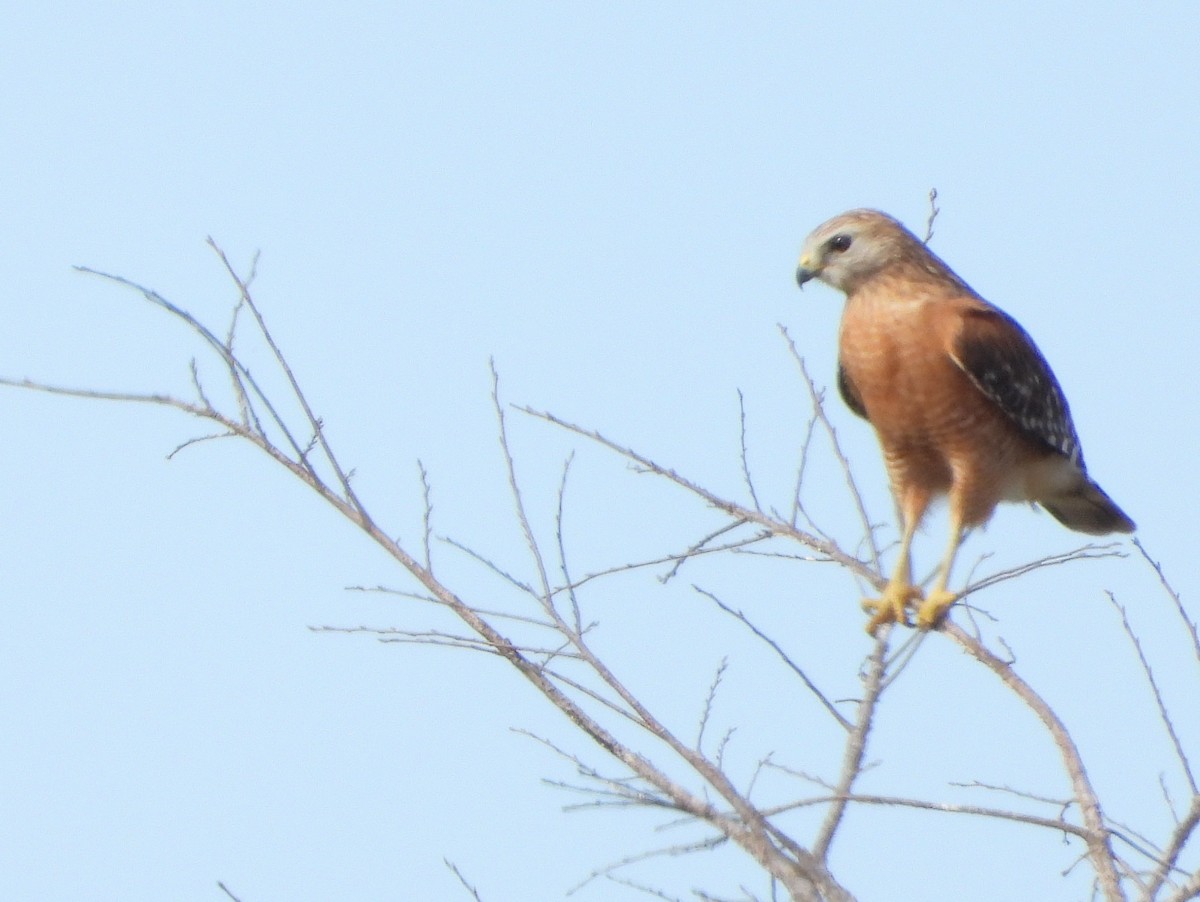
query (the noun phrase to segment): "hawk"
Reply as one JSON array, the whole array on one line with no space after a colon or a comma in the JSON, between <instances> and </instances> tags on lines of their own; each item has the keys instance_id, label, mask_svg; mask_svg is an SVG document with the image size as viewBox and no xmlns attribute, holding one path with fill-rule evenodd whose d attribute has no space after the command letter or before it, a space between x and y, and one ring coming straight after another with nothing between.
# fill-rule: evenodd
<instances>
[{"instance_id":1,"label":"hawk","mask_svg":"<svg viewBox=\"0 0 1200 902\"><path fill-rule=\"evenodd\" d=\"M839 335L838 389L848 408L871 423L877 433L902 526L899 562L880 598L864 601L872 635L883 623L909 623L908 609L915 608L918 628L937 627L958 596L947 588L955 556L968 529L986 523L1000 501L1034 501L1068 528L1093 535L1134 531L1135 524L1088 475L1066 399L1047 362L1024 329L1011 317L981 297L896 219L875 210L852 210L821 224L805 240L797 272L800 287L815 277L847 295ZM951 536L931 591L927 595L912 584L911 549L913 537L932 499L947 495Z\"/></svg>"}]
</instances>

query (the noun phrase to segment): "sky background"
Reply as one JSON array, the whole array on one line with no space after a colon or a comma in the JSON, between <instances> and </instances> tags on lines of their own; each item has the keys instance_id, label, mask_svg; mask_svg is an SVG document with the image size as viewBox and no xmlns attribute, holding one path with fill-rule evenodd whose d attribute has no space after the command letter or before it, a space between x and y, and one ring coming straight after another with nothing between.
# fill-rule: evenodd
<instances>
[{"instance_id":1,"label":"sky background","mask_svg":"<svg viewBox=\"0 0 1200 902\"><path fill-rule=\"evenodd\" d=\"M137 295L72 270L80 264L132 278L223 329L237 294L204 239L211 235L243 271L261 250L255 296L375 517L410 544L421 536L420 459L433 486L434 529L531 578L499 451L488 364L494 357L504 400L550 410L625 442L716 491L746 500L739 460L738 389L745 395L749 459L765 502L786 508L809 409L779 324L786 326L817 379L832 384L840 296L820 285L798 293L792 275L804 235L848 207L876 206L923 232L932 186L941 199L932 248L979 291L1017 317L1038 341L1068 393L1092 474L1140 525L1139 537L1188 600L1196 599L1196 248L1200 242L1200 4L532 3L48 3L9 8L0 38L0 273L4 286L0 374L80 386L187 394L194 339ZM487 902L562 898L596 866L700 834L643 812L560 810L579 799L542 781L570 779L570 766L513 728L532 731L613 770L514 674L484 656L309 631L315 624L426 627L437 621L414 602L344 591L359 584L413 588L379 550L253 447L211 441L165 457L204 426L164 411L5 391L0 491L0 870L10 899L221 900L220 879L243 901L468 899L442 859L454 861ZM662 588L651 575L603 582L584 600L615 669L690 736L720 660L730 661L711 729L737 728L728 764L743 783L763 755L832 779L840 751L829 719L767 653L692 591L694 581L750 613L836 698L854 697L868 642L851 577L814 564L721 558ZM978 596L1027 677L1068 721L1111 816L1160 841L1171 827L1159 775L1180 801L1184 784L1106 590L1129 607L1190 749L1200 748L1196 663L1151 569L1137 556L1042 571ZM975 662L933 636L895 685L869 749L868 791L992 805L1008 799L949 785L976 780L1061 797L1066 783L1043 731ZM1089 887L1075 848L1032 828L926 813L856 809L834 849L833 870L860 899L1083 899ZM552 540L555 486L573 449L567 539L576 573L682 549L720 522L699 503L629 472L618 458L513 412L508 418L535 528ZM1009 506L966 547L957 579L984 554L981 573L1082 544L1044 514ZM768 892L742 855L727 852L648 864L627 875L672 894ZM871 431L836 401L829 406L876 519L891 521L891 506ZM829 463L815 463L804 497L829 530L853 547L853 517ZM434 554L452 586L485 604L499 587L485 570L442 543ZM935 516L918 543L918 567L931 567L943 548L944 518ZM647 897L599 880L576 892L578 900ZM811 794L812 786L776 779L779 799Z\"/></svg>"}]
</instances>

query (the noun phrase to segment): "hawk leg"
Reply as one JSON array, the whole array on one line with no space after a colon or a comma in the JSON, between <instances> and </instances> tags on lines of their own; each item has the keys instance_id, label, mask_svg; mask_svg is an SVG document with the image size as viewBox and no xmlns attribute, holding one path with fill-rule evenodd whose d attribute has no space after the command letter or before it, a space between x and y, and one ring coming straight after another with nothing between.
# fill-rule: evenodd
<instances>
[{"instance_id":1,"label":"hawk leg","mask_svg":"<svg viewBox=\"0 0 1200 902\"><path fill-rule=\"evenodd\" d=\"M917 610L917 628L924 630L936 629L945 618L950 608L958 599L959 595L946 589L955 557L964 537L964 531L961 524L961 518L952 514L949 546L940 568L936 586L927 594Z\"/></svg>"},{"instance_id":2,"label":"hawk leg","mask_svg":"<svg viewBox=\"0 0 1200 902\"><path fill-rule=\"evenodd\" d=\"M949 545L939 569L936 587L926 595L912 583L910 549L915 527L907 524L902 537L899 562L895 571L878 599L863 599L862 608L872 615L866 627L868 633L874 636L879 628L885 624L898 623L910 627L909 610L916 610L916 628L923 630L935 629L940 625L959 596L946 588L957 552L964 537L961 516L952 513ZM915 524L917 518L909 518L908 524Z\"/></svg>"},{"instance_id":3,"label":"hawk leg","mask_svg":"<svg viewBox=\"0 0 1200 902\"><path fill-rule=\"evenodd\" d=\"M872 615L866 627L867 632L873 637L881 626L891 623L900 623L907 626L911 625L908 613L923 597L921 590L912 584L910 550L917 518L907 518L901 542L900 556L896 569L879 598L862 600L863 610Z\"/></svg>"}]
</instances>

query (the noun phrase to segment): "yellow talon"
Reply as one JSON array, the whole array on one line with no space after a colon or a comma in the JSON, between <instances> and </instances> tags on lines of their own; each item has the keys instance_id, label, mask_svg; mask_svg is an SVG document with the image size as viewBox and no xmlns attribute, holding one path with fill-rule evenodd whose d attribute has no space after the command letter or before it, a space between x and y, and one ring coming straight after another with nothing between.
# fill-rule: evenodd
<instances>
[{"instance_id":1,"label":"yellow talon","mask_svg":"<svg viewBox=\"0 0 1200 902\"><path fill-rule=\"evenodd\" d=\"M934 589L917 608L917 628L924 630L935 629L944 619L949 609L958 600L958 595L944 589Z\"/></svg>"},{"instance_id":2,"label":"yellow talon","mask_svg":"<svg viewBox=\"0 0 1200 902\"><path fill-rule=\"evenodd\" d=\"M868 633L873 636L880 627L889 623L899 623L909 626L908 610L922 600L923 595L920 589L905 582L893 580L887 584L879 599L863 599L862 606L864 610L872 615L866 627Z\"/></svg>"},{"instance_id":3,"label":"yellow talon","mask_svg":"<svg viewBox=\"0 0 1200 902\"><path fill-rule=\"evenodd\" d=\"M910 551L914 532L927 499L918 498L920 505L911 512L901 503L904 524L899 557L895 571L878 599L863 600L863 609L871 614L866 631L873 636L881 626L891 623L912 626L909 616L910 608L916 611L916 628L931 631L939 626L959 596L946 589L954 559L964 534L960 512L951 509L951 538L934 587L927 595L919 588L913 585Z\"/></svg>"}]
</instances>

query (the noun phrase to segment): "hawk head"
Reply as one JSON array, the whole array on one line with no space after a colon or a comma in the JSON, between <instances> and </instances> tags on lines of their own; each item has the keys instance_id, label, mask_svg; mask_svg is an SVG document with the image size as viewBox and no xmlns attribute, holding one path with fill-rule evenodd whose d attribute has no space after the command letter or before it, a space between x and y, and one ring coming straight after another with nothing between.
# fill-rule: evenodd
<instances>
[{"instance_id":1,"label":"hawk head","mask_svg":"<svg viewBox=\"0 0 1200 902\"><path fill-rule=\"evenodd\" d=\"M796 275L799 286L815 278L847 293L898 259L911 254L913 247L922 249L921 242L897 220L879 211L860 209L841 214L819 226L808 236L803 247Z\"/></svg>"}]
</instances>

